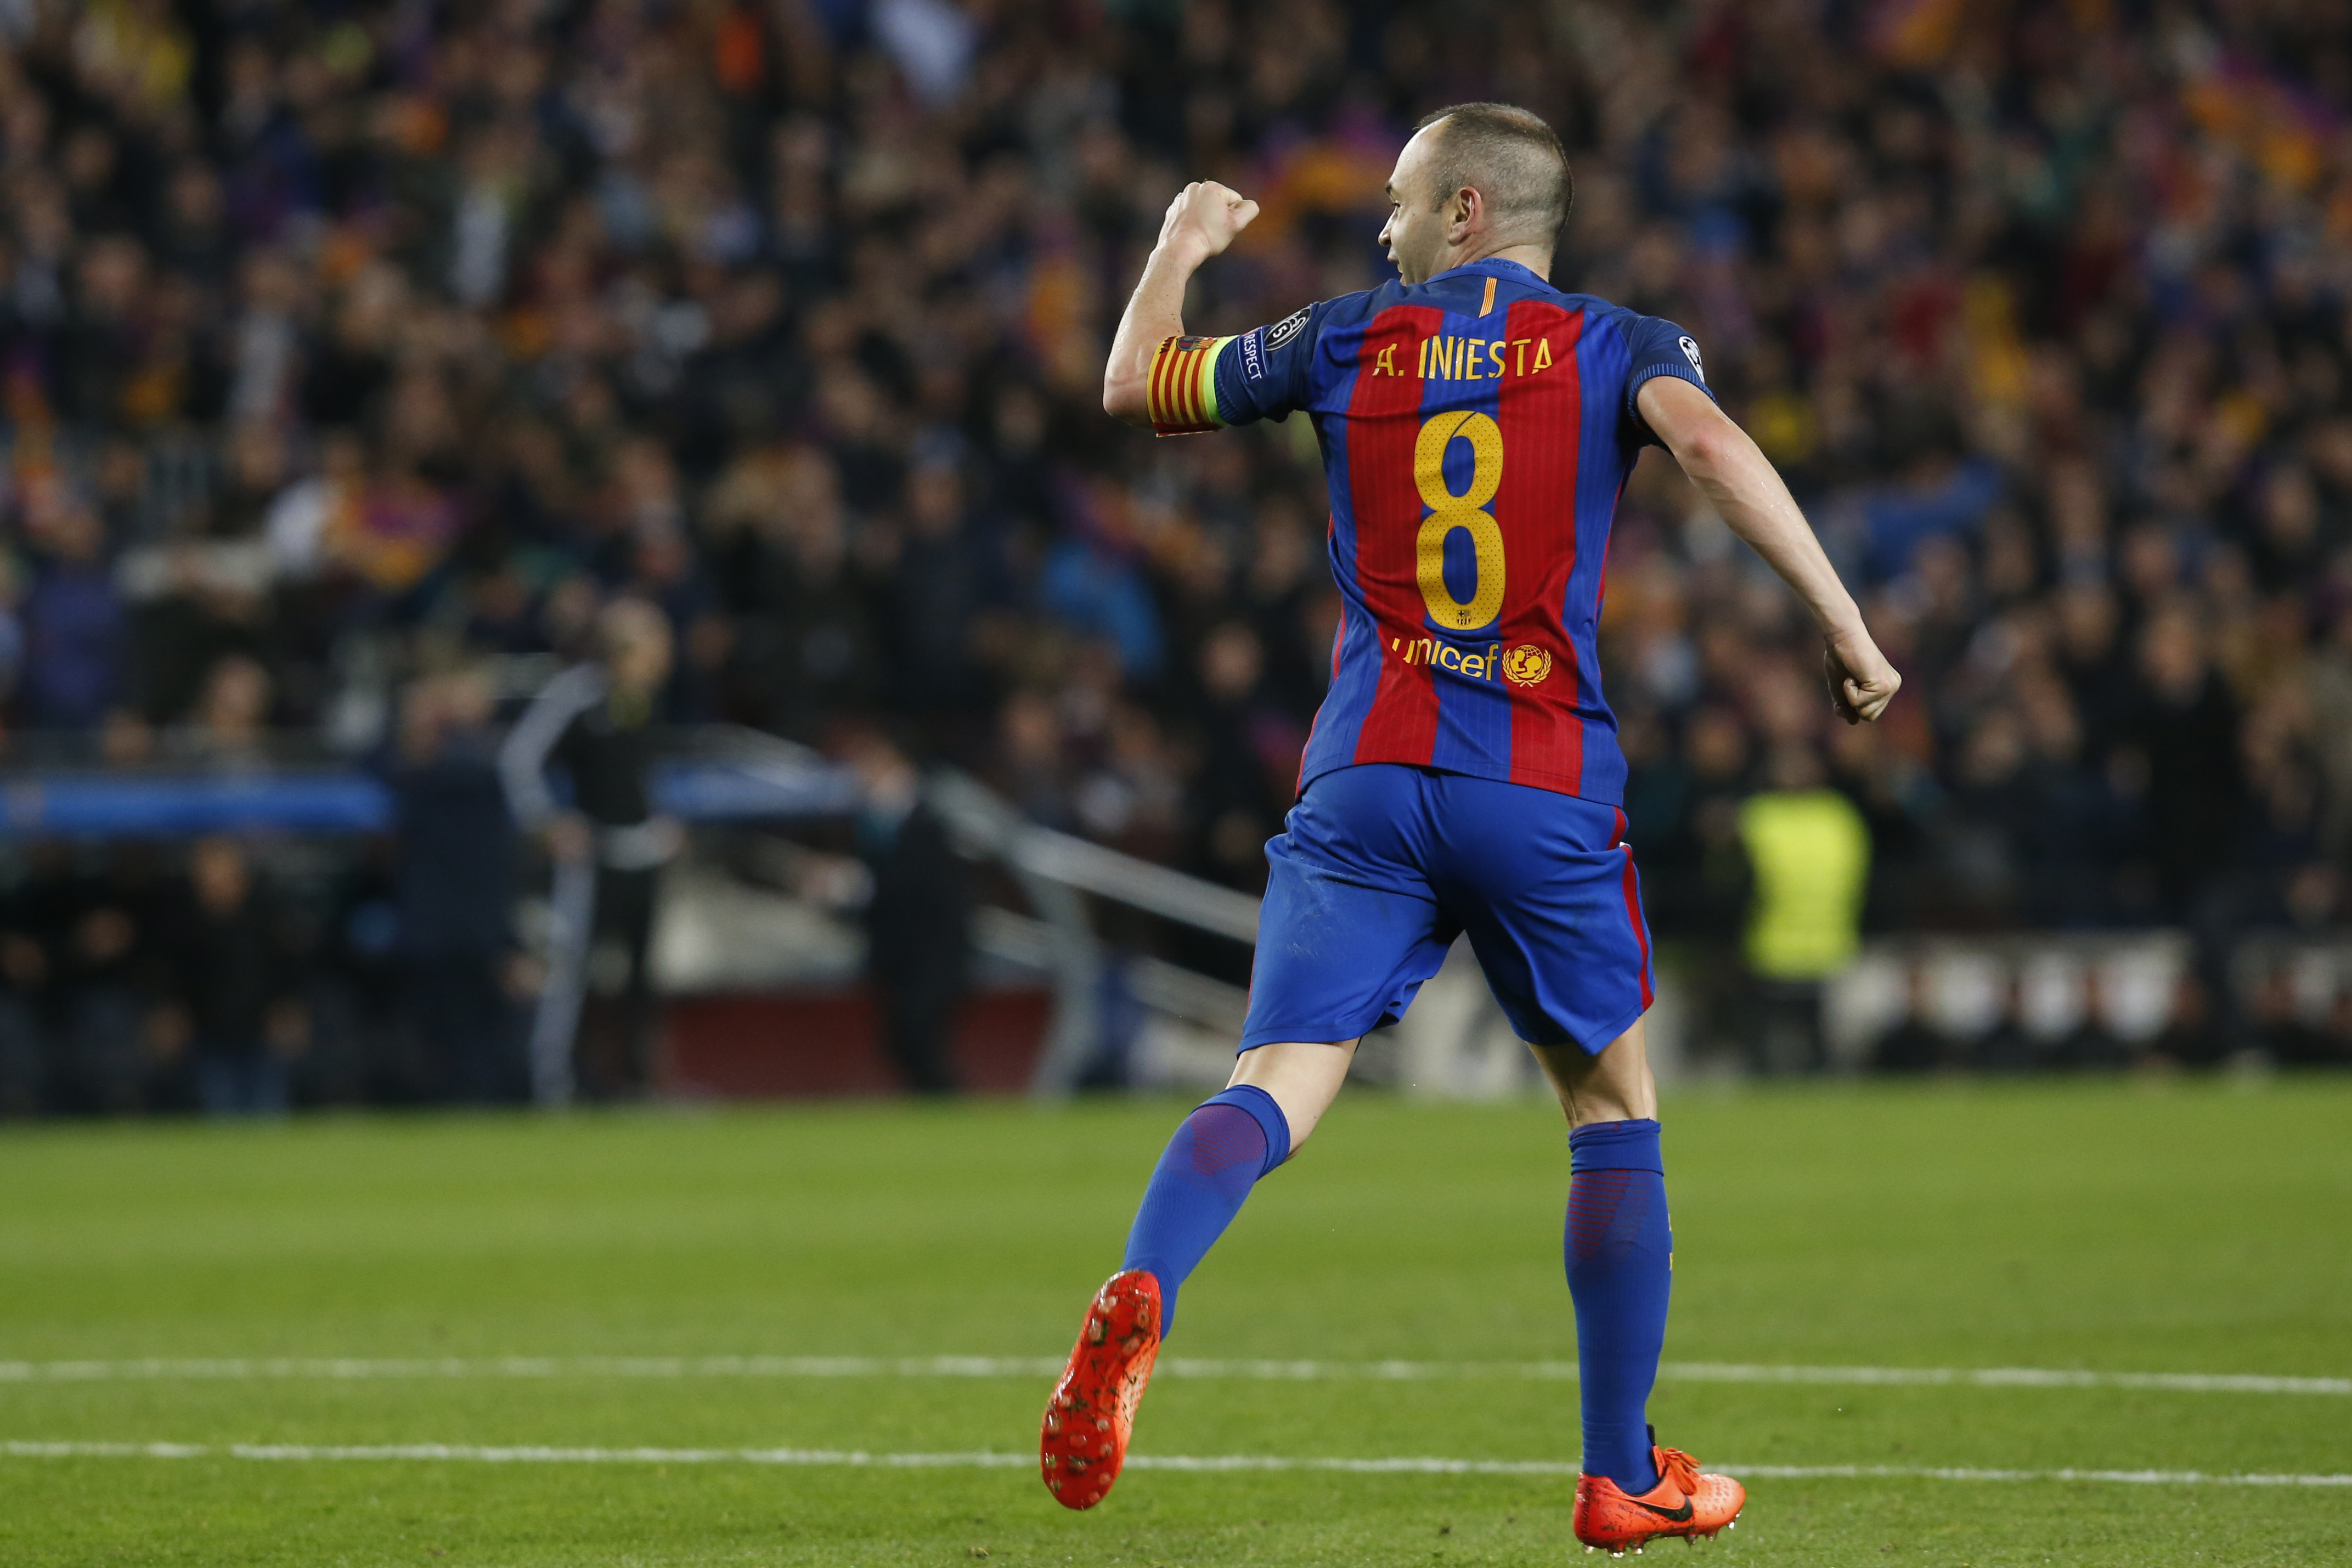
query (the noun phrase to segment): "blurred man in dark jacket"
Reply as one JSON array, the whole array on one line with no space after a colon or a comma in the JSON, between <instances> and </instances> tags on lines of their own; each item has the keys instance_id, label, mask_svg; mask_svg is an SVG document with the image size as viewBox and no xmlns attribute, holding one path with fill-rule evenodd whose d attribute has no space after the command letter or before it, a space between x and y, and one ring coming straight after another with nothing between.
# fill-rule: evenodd
<instances>
[{"instance_id":1,"label":"blurred man in dark jacket","mask_svg":"<svg viewBox=\"0 0 2352 1568\"><path fill-rule=\"evenodd\" d=\"M2145 760L2147 848L2168 916L2193 925L2224 869L2243 808L2244 790L2240 767L2239 713L2224 681L2211 664L2203 630L2189 608L2166 605L2152 616L2141 637L2139 699L2123 723L2123 740Z\"/></svg>"},{"instance_id":2,"label":"blurred man in dark jacket","mask_svg":"<svg viewBox=\"0 0 2352 1568\"><path fill-rule=\"evenodd\" d=\"M0 901L0 1115L33 1114L59 1097L49 1081L51 1041L61 1032L69 988L62 982L59 970L70 920L73 868L70 848L59 840L43 839L29 846L26 879Z\"/></svg>"},{"instance_id":3,"label":"blurred man in dark jacket","mask_svg":"<svg viewBox=\"0 0 2352 1568\"><path fill-rule=\"evenodd\" d=\"M922 799L920 776L902 748L878 731L862 731L842 749L859 779L861 795L856 824L856 851L871 876L871 894L863 911L868 941L868 974L881 1019L885 1048L909 1089L925 1095L949 1095L958 1087L949 1050L957 1012L970 981L970 905L962 866L945 823Z\"/></svg>"},{"instance_id":4,"label":"blurred man in dark jacket","mask_svg":"<svg viewBox=\"0 0 2352 1568\"><path fill-rule=\"evenodd\" d=\"M2182 1061L2211 1061L2221 1056L2237 1030L2230 956L2236 931L2226 890L2246 808L2238 708L2211 657L2208 636L2193 606L2184 603L2155 608L2139 636L2139 693L2120 726L2121 763L2142 777L2145 848L2163 918L2187 927L2194 942L2193 971L2182 983L2196 1005L2178 1008L2161 1053Z\"/></svg>"},{"instance_id":5,"label":"blurred man in dark jacket","mask_svg":"<svg viewBox=\"0 0 2352 1568\"><path fill-rule=\"evenodd\" d=\"M394 802L396 952L406 980L404 1003L440 1093L472 1104L519 1099L523 1078L506 979L513 951L510 914L515 885L515 832L487 727L492 704L486 684L473 675L457 674L420 680L405 695L397 752L384 772Z\"/></svg>"},{"instance_id":6,"label":"blurred man in dark jacket","mask_svg":"<svg viewBox=\"0 0 2352 1568\"><path fill-rule=\"evenodd\" d=\"M307 1046L308 1016L299 997L295 954L281 918L257 879L243 846L231 837L200 839L191 853L185 900L163 945L174 969L167 1033L184 1039L194 1057L199 1099L207 1115L266 1115L282 1112L289 1103L289 1065Z\"/></svg>"},{"instance_id":7,"label":"blurred man in dark jacket","mask_svg":"<svg viewBox=\"0 0 2352 1568\"><path fill-rule=\"evenodd\" d=\"M131 841L110 846L106 870L79 883L68 941L61 948L62 977L71 997L65 1016L63 1090L74 1107L109 1113L166 1108L186 1100L184 1064L154 1056L149 1033L157 956L153 951L155 891L151 848Z\"/></svg>"}]
</instances>

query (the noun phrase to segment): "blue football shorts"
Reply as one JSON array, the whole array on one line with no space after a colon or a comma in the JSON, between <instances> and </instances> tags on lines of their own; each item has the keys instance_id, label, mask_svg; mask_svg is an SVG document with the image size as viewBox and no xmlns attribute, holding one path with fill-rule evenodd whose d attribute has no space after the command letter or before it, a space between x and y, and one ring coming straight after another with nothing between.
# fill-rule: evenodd
<instances>
[{"instance_id":1,"label":"blue football shorts","mask_svg":"<svg viewBox=\"0 0 2352 1568\"><path fill-rule=\"evenodd\" d=\"M1317 777L1287 815L1285 833L1268 842L1268 878L1241 1051L1271 1042L1349 1042L1400 1016L1464 931L1519 1038L1539 1046L1571 1042L1596 1055L1629 1028L1651 1004L1654 986L1650 941L1621 810L1533 786L1397 764L1369 763Z\"/></svg>"}]
</instances>

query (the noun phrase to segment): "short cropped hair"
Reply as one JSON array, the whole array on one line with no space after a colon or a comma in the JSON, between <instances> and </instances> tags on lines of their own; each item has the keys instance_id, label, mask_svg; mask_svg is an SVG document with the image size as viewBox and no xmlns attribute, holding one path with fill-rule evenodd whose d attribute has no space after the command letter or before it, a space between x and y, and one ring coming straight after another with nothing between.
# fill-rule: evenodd
<instances>
[{"instance_id":1,"label":"short cropped hair","mask_svg":"<svg viewBox=\"0 0 2352 1568\"><path fill-rule=\"evenodd\" d=\"M1447 107L1427 115L1414 126L1414 132L1443 124L1435 140L1433 174L1440 206L1464 187L1475 188L1484 196L1499 233L1513 242L1553 246L1573 204L1573 180L1562 144L1552 128L1536 113L1512 105L1474 101Z\"/></svg>"}]
</instances>

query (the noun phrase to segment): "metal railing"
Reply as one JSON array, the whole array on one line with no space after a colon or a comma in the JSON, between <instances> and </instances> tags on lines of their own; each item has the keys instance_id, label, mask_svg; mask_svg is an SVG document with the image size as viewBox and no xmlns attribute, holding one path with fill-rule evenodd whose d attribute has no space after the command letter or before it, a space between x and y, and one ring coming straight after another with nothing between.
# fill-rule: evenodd
<instances>
[{"instance_id":1,"label":"metal railing","mask_svg":"<svg viewBox=\"0 0 2352 1568\"><path fill-rule=\"evenodd\" d=\"M974 777L949 770L930 776L925 795L968 855L1003 866L1034 911L1028 917L998 908L981 910L975 939L985 952L1045 972L1052 984L1053 1002L1046 1039L1031 1080L1032 1093L1048 1099L1070 1093L1100 1048L1106 958L1086 898L1105 899L1213 935L1248 944L1256 937L1260 901L1252 896L1032 823ZM702 755L724 765L747 811L761 789L802 805L795 815L823 815L854 809L856 791L850 776L807 748L754 731L728 729L703 732ZM1124 961L1124 980L1132 996L1150 1009L1238 1034L1247 998L1242 988L1148 955Z\"/></svg>"}]
</instances>

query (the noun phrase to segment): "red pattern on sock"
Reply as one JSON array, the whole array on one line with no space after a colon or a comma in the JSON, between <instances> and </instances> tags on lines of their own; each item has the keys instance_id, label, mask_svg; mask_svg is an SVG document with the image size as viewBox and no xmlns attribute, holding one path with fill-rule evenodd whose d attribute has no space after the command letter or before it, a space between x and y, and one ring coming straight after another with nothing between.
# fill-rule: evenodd
<instances>
[{"instance_id":1,"label":"red pattern on sock","mask_svg":"<svg viewBox=\"0 0 2352 1568\"><path fill-rule=\"evenodd\" d=\"M1568 1214L1568 1234L1576 1264L1591 1262L1607 1249L1639 1235L1647 1219L1650 1204L1647 1184L1635 1191L1635 1177L1645 1173L1624 1170L1599 1170L1573 1175ZM1628 1205L1629 1192L1633 1201Z\"/></svg>"},{"instance_id":2,"label":"red pattern on sock","mask_svg":"<svg viewBox=\"0 0 2352 1568\"><path fill-rule=\"evenodd\" d=\"M1204 1177L1216 1178L1238 1167L1247 1166L1247 1179L1254 1182L1267 1155L1267 1143L1264 1131L1247 1111L1227 1104L1210 1104L1197 1109L1185 1123L1192 1137L1191 1164L1194 1173Z\"/></svg>"}]
</instances>

